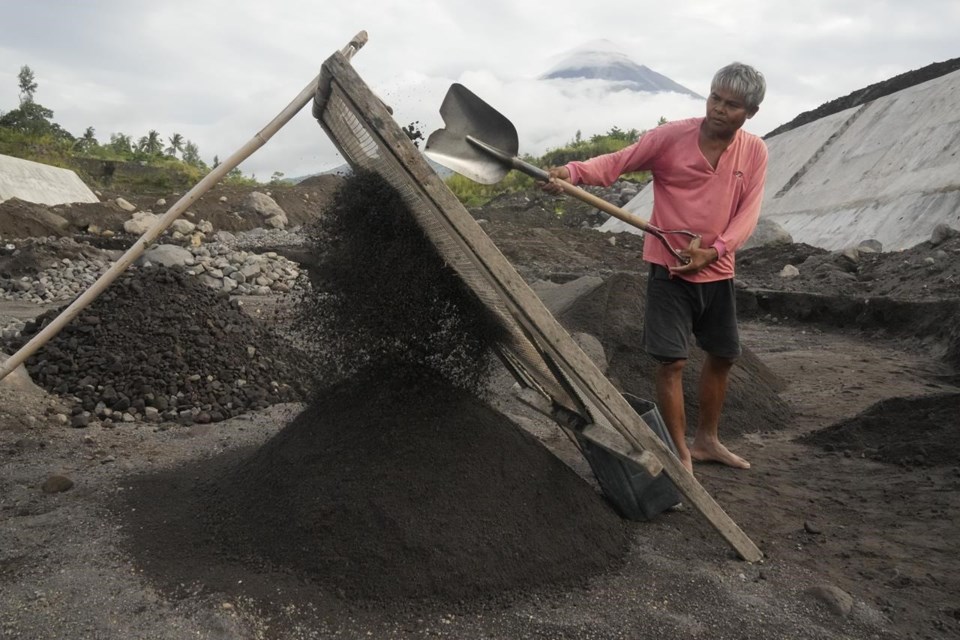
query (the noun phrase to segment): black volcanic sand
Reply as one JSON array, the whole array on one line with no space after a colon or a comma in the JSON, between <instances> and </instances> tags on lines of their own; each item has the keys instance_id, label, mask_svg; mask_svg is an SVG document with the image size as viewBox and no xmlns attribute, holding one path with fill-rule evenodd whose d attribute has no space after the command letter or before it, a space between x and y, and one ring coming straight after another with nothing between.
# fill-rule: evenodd
<instances>
[{"instance_id":1,"label":"black volcanic sand","mask_svg":"<svg viewBox=\"0 0 960 640\"><path fill-rule=\"evenodd\" d=\"M283 430L246 458L222 458L139 480L125 496L124 512L129 514L130 552L169 588L198 581L209 590L232 594L255 588L257 576L299 581L353 602L490 600L508 589L567 582L600 572L621 558L628 546L626 526L594 490L530 436L471 395L421 370L397 370L395 376L376 374L367 379L351 379L320 396ZM247 588L236 583L243 567ZM297 598L314 598L298 588Z\"/></svg>"},{"instance_id":2,"label":"black volcanic sand","mask_svg":"<svg viewBox=\"0 0 960 640\"><path fill-rule=\"evenodd\" d=\"M429 367L455 383L476 392L483 388L490 367L490 348L506 335L502 325L448 265L422 231L397 192L376 173L358 172L336 193L331 208L308 232L320 260L307 268L314 292L299 304L298 322L306 333L316 338L313 351L327 381L351 375L372 363L411 363Z\"/></svg>"},{"instance_id":3,"label":"black volcanic sand","mask_svg":"<svg viewBox=\"0 0 960 640\"><path fill-rule=\"evenodd\" d=\"M633 274L619 273L610 277L598 288L581 298L561 316L561 322L569 331L590 333L602 342L609 363L607 375L621 391L645 398L655 398L654 375L657 364L643 349L643 322L646 297L646 277ZM779 430L788 425L793 413L778 394L784 384L747 347L731 371L726 401L722 415L721 434L739 434ZM684 390L688 428L691 432L695 428L698 415L697 384L705 353L694 346L684 372Z\"/></svg>"},{"instance_id":4,"label":"black volcanic sand","mask_svg":"<svg viewBox=\"0 0 960 640\"><path fill-rule=\"evenodd\" d=\"M304 400L310 385L311 371L302 358L287 342L236 306L225 294L216 292L180 269L158 266L127 271L25 363L31 379L48 391L77 400L73 412L93 412L99 403L116 412L135 411L142 415L147 407L156 408L164 420L187 422L216 422L241 413L278 403ZM59 309L47 311L25 325L21 337L8 345L11 352L28 342L64 309Z\"/></svg>"},{"instance_id":5,"label":"black volcanic sand","mask_svg":"<svg viewBox=\"0 0 960 640\"><path fill-rule=\"evenodd\" d=\"M956 466L960 457L960 417L960 394L948 393L927 396L886 399L875 404L856 416L826 428L801 437L798 441L818 446L829 451L847 451L882 462L912 466Z\"/></svg>"}]
</instances>

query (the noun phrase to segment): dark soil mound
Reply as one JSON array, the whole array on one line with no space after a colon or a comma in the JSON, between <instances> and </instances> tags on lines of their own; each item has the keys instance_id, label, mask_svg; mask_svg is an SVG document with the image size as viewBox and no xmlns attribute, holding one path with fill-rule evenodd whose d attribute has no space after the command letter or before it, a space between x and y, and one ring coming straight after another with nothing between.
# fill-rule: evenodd
<instances>
[{"instance_id":1,"label":"dark soil mound","mask_svg":"<svg viewBox=\"0 0 960 640\"><path fill-rule=\"evenodd\" d=\"M883 81L875 83L847 95L830 101L813 110L801 113L790 122L780 126L765 135L766 139L841 111L865 104L877 99L942 76L960 69L960 57L945 61L931 64L921 68L903 73Z\"/></svg>"},{"instance_id":2,"label":"dark soil mound","mask_svg":"<svg viewBox=\"0 0 960 640\"><path fill-rule=\"evenodd\" d=\"M957 424L960 413L960 393L948 393L926 396L888 399L875 404L857 416L797 439L830 450L846 450L881 462L920 466L956 465L960 457L960 429Z\"/></svg>"},{"instance_id":3,"label":"dark soil mound","mask_svg":"<svg viewBox=\"0 0 960 640\"><path fill-rule=\"evenodd\" d=\"M623 522L585 482L531 437L467 392L452 386L423 369L409 369L354 378L320 396L289 425L247 458L226 457L134 480L116 507L127 523L129 551L164 588L175 592L192 583L214 592L254 594L274 601L288 597L306 598L313 606L332 593L353 602L391 603L488 601L500 599L509 589L568 583L610 568L627 552L628 532Z\"/></svg>"},{"instance_id":4,"label":"dark soil mound","mask_svg":"<svg viewBox=\"0 0 960 640\"><path fill-rule=\"evenodd\" d=\"M903 251L875 253L857 252L855 259L836 251L830 252L801 243L745 249L737 253L737 280L748 288L803 292L854 297L887 297L900 300L924 301L960 298L960 233L954 231L938 243L924 242ZM793 278L783 278L778 274L788 264L798 267L799 275Z\"/></svg>"},{"instance_id":5,"label":"dark soil mound","mask_svg":"<svg viewBox=\"0 0 960 640\"><path fill-rule=\"evenodd\" d=\"M308 364L283 341L237 307L225 295L219 294L178 269L155 268L128 271L56 336L25 362L33 381L50 391L80 398L75 411L97 411L101 415L126 412L145 414L147 406L157 409L161 418L186 422L215 422L247 410L305 398ZM14 350L33 337L61 311L50 311L27 323L19 341L9 346ZM101 402L111 412L96 409Z\"/></svg>"},{"instance_id":6,"label":"dark soil mound","mask_svg":"<svg viewBox=\"0 0 960 640\"><path fill-rule=\"evenodd\" d=\"M620 390L644 398L655 398L654 379L656 362L643 351L643 322L646 297L646 277L629 274L617 274L577 302L559 318L568 330L588 333L597 337L603 345L609 362L608 375ZM720 433L733 434L778 430L787 425L791 418L791 410L778 395L783 383L746 348L731 373ZM704 355L699 349L693 348L684 379L684 390L688 423L691 429L695 428L698 416L697 386Z\"/></svg>"},{"instance_id":7,"label":"dark soil mound","mask_svg":"<svg viewBox=\"0 0 960 640\"><path fill-rule=\"evenodd\" d=\"M47 206L24 201L17 198L11 198L0 203L0 237L7 239L18 239L42 236L53 236L60 237L71 234L70 224L66 219L51 212Z\"/></svg>"},{"instance_id":8,"label":"dark soil mound","mask_svg":"<svg viewBox=\"0 0 960 640\"><path fill-rule=\"evenodd\" d=\"M209 524L196 523L197 533L214 538L225 553L289 571L355 598L381 600L416 598L458 599L576 578L603 570L626 551L627 535L621 520L585 482L531 437L475 397L422 370L408 369L353 379L318 398L288 426L253 455L198 492L197 512L212 514Z\"/></svg>"}]
</instances>

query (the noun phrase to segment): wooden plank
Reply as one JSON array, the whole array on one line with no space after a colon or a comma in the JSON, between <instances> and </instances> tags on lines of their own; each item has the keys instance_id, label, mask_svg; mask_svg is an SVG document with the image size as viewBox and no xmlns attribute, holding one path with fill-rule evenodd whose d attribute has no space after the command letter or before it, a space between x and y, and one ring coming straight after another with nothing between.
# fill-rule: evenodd
<instances>
[{"instance_id":1,"label":"wooden plank","mask_svg":"<svg viewBox=\"0 0 960 640\"><path fill-rule=\"evenodd\" d=\"M358 114L363 114L376 127L369 130L385 148L391 150L405 167L423 196L434 203L462 244L485 269L490 276L490 282L509 305L517 320L534 338L534 345L567 376L565 381L584 394L591 405L595 406L638 452L650 451L661 462L664 471L685 497L738 553L746 561L759 561L764 556L756 546L670 451L563 329L453 194L439 178L396 124L381 102L370 91L343 56L336 54L324 63L352 103Z\"/></svg>"},{"instance_id":2,"label":"wooden plank","mask_svg":"<svg viewBox=\"0 0 960 640\"><path fill-rule=\"evenodd\" d=\"M549 399L531 389L521 389L516 395L523 403L558 423L576 443L576 434L617 456L642 468L653 477L659 476L663 469L662 463L649 451L638 452L619 433L608 426L597 423L586 424L576 416L570 415L562 410L558 411Z\"/></svg>"}]
</instances>

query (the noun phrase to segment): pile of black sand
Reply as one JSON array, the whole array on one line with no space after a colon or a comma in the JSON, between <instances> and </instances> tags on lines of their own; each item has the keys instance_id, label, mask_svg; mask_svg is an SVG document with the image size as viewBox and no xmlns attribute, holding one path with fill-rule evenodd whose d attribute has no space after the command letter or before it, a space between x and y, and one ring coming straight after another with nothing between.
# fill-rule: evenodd
<instances>
[{"instance_id":1,"label":"pile of black sand","mask_svg":"<svg viewBox=\"0 0 960 640\"><path fill-rule=\"evenodd\" d=\"M220 564L240 563L258 572L284 574L351 601L385 602L415 599L433 601L489 600L506 590L575 581L608 568L626 553L628 540L624 523L589 485L530 436L468 392L419 367L368 372L371 376L352 378L328 390L277 435L245 459L219 464L215 461L142 482L127 497L133 528L139 529L134 552L170 583L199 581L214 589L234 587L210 583ZM177 479L199 475L200 481L190 489L177 489ZM158 514L156 503L175 506Z\"/></svg>"},{"instance_id":2,"label":"pile of black sand","mask_svg":"<svg viewBox=\"0 0 960 640\"><path fill-rule=\"evenodd\" d=\"M609 364L607 375L619 390L644 398L655 398L654 375L657 364L643 349L643 322L646 299L646 276L618 273L608 278L602 285L580 299L560 316L560 321L570 331L592 334L602 342ZM787 425L793 413L779 395L784 383L748 349L744 348L743 353L732 370L720 428L722 434L739 434L779 430ZM684 390L688 428L692 431L696 426L698 415L697 387L704 354L693 346L684 374Z\"/></svg>"},{"instance_id":3,"label":"pile of black sand","mask_svg":"<svg viewBox=\"0 0 960 640\"><path fill-rule=\"evenodd\" d=\"M136 491L126 492L126 515L133 518L131 550L167 584L215 581L228 574L223 589L236 590L234 575L223 566L246 566L252 573L288 576L353 602L489 600L508 590L578 580L608 568L626 552L629 538L623 522L593 488L537 441L481 400L492 348L502 329L427 242L397 194L375 174L359 174L347 180L317 237L330 251L311 274L313 294L302 302L303 321L312 328L339 382L319 385L306 409L261 448L241 458L224 458L142 480Z\"/></svg>"},{"instance_id":4,"label":"pile of black sand","mask_svg":"<svg viewBox=\"0 0 960 640\"><path fill-rule=\"evenodd\" d=\"M127 271L60 332L25 362L32 380L44 388L65 397L76 397L74 426L85 426L85 412L111 416L117 422L124 412L143 417L151 406L159 419L193 423L216 422L241 413L278 403L305 399L309 386L309 364L281 338L244 312L233 302L177 268L153 267ZM11 352L32 338L62 310L51 310L25 325L20 340L7 346Z\"/></svg>"},{"instance_id":5,"label":"pile of black sand","mask_svg":"<svg viewBox=\"0 0 960 640\"><path fill-rule=\"evenodd\" d=\"M932 395L885 399L873 405L858 415L821 430L799 437L798 441L818 446L826 450L847 451L882 462L912 466L953 466L960 460L960 431L957 417L960 413L960 393L942 393Z\"/></svg>"}]
</instances>

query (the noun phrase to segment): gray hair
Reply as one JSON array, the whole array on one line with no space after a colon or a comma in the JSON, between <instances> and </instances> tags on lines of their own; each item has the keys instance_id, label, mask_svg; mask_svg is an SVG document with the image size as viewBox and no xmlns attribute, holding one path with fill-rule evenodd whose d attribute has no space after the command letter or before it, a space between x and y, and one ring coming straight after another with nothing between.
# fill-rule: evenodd
<instances>
[{"instance_id":1,"label":"gray hair","mask_svg":"<svg viewBox=\"0 0 960 640\"><path fill-rule=\"evenodd\" d=\"M738 62L734 62L717 71L711 83L711 91L718 88L730 91L743 99L746 107L751 108L759 107L765 96L766 84L764 75L751 66Z\"/></svg>"}]
</instances>

